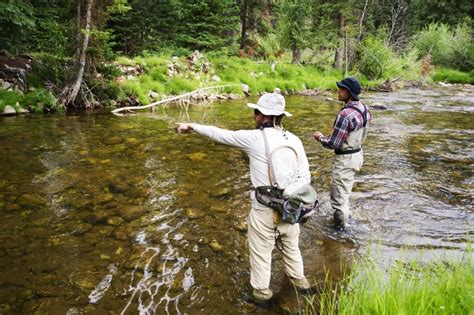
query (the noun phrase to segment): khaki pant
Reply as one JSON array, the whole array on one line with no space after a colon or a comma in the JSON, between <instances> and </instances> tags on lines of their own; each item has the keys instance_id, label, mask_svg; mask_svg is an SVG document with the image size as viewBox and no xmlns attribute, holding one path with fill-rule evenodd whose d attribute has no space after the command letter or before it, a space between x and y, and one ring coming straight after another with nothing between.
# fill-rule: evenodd
<instances>
[{"instance_id":1,"label":"khaki pant","mask_svg":"<svg viewBox=\"0 0 474 315\"><path fill-rule=\"evenodd\" d=\"M280 233L284 249L282 253L285 268L285 272L290 278L299 279L305 279L303 265L302 257L298 246L300 229L299 223L292 225L284 222L277 224L274 223L274 210L260 205L254 200L249 216L248 240L250 252L250 262L251 268L250 277L250 281L253 288L259 290L268 290L270 285L272 252L275 245L275 226Z\"/></svg>"},{"instance_id":2,"label":"khaki pant","mask_svg":"<svg viewBox=\"0 0 474 315\"><path fill-rule=\"evenodd\" d=\"M350 194L353 186L355 174L360 170L363 163L363 152L361 151L353 154L341 155L335 155L334 160L332 177L331 188L331 200L330 198L331 205L334 210L340 210L344 215L344 222L347 223L350 214L349 201Z\"/></svg>"}]
</instances>

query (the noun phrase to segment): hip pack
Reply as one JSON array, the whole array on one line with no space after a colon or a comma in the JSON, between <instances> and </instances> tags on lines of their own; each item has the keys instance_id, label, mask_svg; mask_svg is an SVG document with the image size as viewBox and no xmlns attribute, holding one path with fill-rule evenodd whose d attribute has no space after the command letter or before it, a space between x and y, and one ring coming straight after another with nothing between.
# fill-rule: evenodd
<instances>
[{"instance_id":1,"label":"hip pack","mask_svg":"<svg viewBox=\"0 0 474 315\"><path fill-rule=\"evenodd\" d=\"M260 186L256 188L256 198L258 202L275 210L280 214L282 221L292 224L303 223L312 215L313 215L318 204L317 193L311 185L305 184L290 193L286 192L285 189L279 188L276 179L268 143L264 130L265 129L261 129L264 138L266 153L269 166L269 171L271 186Z\"/></svg>"},{"instance_id":2,"label":"hip pack","mask_svg":"<svg viewBox=\"0 0 474 315\"><path fill-rule=\"evenodd\" d=\"M260 186L256 188L256 198L259 203L272 208L278 212L281 216L282 221L292 224L300 223L304 223L309 217L313 215L318 204L316 192L311 185L305 184L291 194L286 194L285 190L272 186Z\"/></svg>"}]
</instances>

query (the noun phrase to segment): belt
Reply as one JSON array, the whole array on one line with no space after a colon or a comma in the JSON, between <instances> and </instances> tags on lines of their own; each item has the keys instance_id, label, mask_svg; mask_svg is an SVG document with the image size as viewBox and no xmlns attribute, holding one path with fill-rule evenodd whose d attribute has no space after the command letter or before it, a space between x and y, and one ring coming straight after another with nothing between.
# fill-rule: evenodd
<instances>
[{"instance_id":1,"label":"belt","mask_svg":"<svg viewBox=\"0 0 474 315\"><path fill-rule=\"evenodd\" d=\"M344 150L346 151L340 150L336 150L334 151L336 155L340 155L351 154L356 153L361 151L361 148L356 148L358 149L348 150Z\"/></svg>"}]
</instances>

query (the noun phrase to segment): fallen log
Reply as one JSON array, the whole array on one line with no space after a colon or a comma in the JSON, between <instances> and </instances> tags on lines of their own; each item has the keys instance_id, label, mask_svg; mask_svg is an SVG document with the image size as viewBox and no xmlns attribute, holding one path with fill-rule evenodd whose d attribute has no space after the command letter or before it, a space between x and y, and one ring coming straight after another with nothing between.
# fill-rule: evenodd
<instances>
[{"instance_id":1,"label":"fallen log","mask_svg":"<svg viewBox=\"0 0 474 315\"><path fill-rule=\"evenodd\" d=\"M236 84L229 84L231 85L227 85L213 86L201 88L188 93L183 94L163 100L158 101L147 105L141 106L131 106L118 108L112 111L113 114L123 115L118 113L125 111L140 110L149 108L166 103L171 102L182 99L186 97L189 97L195 94L205 90L222 88L236 86L241 86L242 88L242 85Z\"/></svg>"}]
</instances>

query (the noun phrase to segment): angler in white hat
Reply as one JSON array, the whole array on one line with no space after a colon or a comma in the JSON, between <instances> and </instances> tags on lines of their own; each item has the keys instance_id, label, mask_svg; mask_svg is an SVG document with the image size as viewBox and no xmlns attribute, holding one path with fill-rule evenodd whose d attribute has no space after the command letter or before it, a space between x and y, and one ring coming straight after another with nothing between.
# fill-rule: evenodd
<instances>
[{"instance_id":1,"label":"angler in white hat","mask_svg":"<svg viewBox=\"0 0 474 315\"><path fill-rule=\"evenodd\" d=\"M280 93L266 93L260 97L256 104L250 103L246 105L254 110L253 117L256 129L232 131L210 126L193 123L179 123L177 129L179 133L183 132L194 131L217 142L241 149L248 154L250 162L250 176L253 187L272 186L277 183L280 188L288 190L310 184L310 175L307 157L302 143L299 138L290 132L283 129L281 121L284 116L292 116L285 109L285 99ZM302 256L298 245L300 229L299 224L291 224L283 221L275 215L275 210L260 203L253 192L251 196L252 204L248 219L248 238L250 253L250 282L253 289L252 294L252 301L260 306L268 306L273 294L270 288L271 266L272 252L276 244L281 249L286 273L292 283L300 290L310 290L310 285L304 274ZM271 165L274 172L269 172Z\"/></svg>"}]
</instances>

